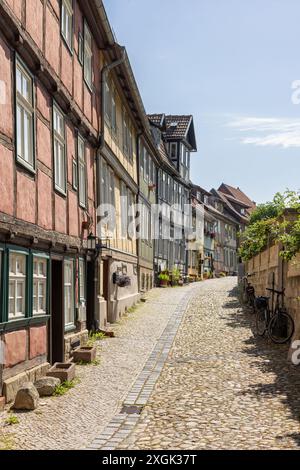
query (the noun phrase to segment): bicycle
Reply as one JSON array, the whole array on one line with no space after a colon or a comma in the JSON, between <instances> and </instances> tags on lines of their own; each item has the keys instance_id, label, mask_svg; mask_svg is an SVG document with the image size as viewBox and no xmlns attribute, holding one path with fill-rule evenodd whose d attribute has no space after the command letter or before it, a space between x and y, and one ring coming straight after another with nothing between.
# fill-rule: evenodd
<instances>
[{"instance_id":1,"label":"bicycle","mask_svg":"<svg viewBox=\"0 0 300 470\"><path fill-rule=\"evenodd\" d=\"M272 306L270 310L269 303L270 298L262 296L257 298L255 303L256 305L256 328L258 336L264 336L266 332L272 341L277 344L283 344L288 342L291 338L294 332L294 322L292 318L288 313L284 305L284 300L285 288L281 291L271 288L265 289L272 292ZM275 306L274 303L274 295L276 295Z\"/></svg>"},{"instance_id":2,"label":"bicycle","mask_svg":"<svg viewBox=\"0 0 300 470\"><path fill-rule=\"evenodd\" d=\"M246 277L245 275L242 280L243 284L242 299L243 303L248 305L252 310L253 313L255 313L255 290L253 286L251 284L247 278L251 276L249 273Z\"/></svg>"}]
</instances>

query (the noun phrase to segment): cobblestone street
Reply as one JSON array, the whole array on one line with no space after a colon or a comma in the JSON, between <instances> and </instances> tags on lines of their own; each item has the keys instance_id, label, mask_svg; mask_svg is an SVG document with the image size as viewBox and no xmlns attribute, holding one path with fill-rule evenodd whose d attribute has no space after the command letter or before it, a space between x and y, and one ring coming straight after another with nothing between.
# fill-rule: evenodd
<instances>
[{"instance_id":1,"label":"cobblestone street","mask_svg":"<svg viewBox=\"0 0 300 470\"><path fill-rule=\"evenodd\" d=\"M254 335L254 317L242 310L236 298L236 278L224 278L173 289L155 289L148 294L148 301L115 326L116 338L103 341L99 352L100 366L77 366L77 374L82 381L64 397L46 399L35 413L18 413L20 424L3 428L6 413L1 414L0 443L2 431L13 448L26 449L150 449L300 449L300 369L287 363L287 347L274 345Z\"/></svg>"},{"instance_id":2,"label":"cobblestone street","mask_svg":"<svg viewBox=\"0 0 300 470\"><path fill-rule=\"evenodd\" d=\"M173 347L154 390L140 416L131 416L118 429L111 439L107 440L102 448L111 449L296 449L300 447L300 370L287 362L287 348L283 346L276 346L254 335L254 320L252 316L243 312L236 299L235 294L236 279L228 278L205 282L198 287L179 330ZM133 428L132 432L123 440L129 426ZM110 428L113 432L118 416Z\"/></svg>"}]
</instances>

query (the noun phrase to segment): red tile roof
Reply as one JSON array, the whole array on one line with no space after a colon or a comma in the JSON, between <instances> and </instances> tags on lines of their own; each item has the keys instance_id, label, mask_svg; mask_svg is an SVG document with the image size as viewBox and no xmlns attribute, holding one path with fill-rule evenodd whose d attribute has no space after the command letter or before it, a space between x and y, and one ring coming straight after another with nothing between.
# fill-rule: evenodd
<instances>
[{"instance_id":1,"label":"red tile roof","mask_svg":"<svg viewBox=\"0 0 300 470\"><path fill-rule=\"evenodd\" d=\"M255 202L250 199L240 188L236 188L232 186L222 183L222 185L220 186L218 191L222 193L227 198L231 201L230 202L246 206L248 209L247 211L249 215L256 207L256 206Z\"/></svg>"},{"instance_id":2,"label":"red tile roof","mask_svg":"<svg viewBox=\"0 0 300 470\"><path fill-rule=\"evenodd\" d=\"M161 127L163 124L163 123L165 116L164 114L149 114L148 117L149 120L153 125Z\"/></svg>"}]
</instances>

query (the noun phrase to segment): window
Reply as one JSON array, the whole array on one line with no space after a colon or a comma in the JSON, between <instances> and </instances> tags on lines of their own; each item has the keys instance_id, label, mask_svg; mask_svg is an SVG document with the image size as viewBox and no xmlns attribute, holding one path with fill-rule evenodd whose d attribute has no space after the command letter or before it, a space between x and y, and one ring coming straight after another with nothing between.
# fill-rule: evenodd
<instances>
[{"instance_id":1,"label":"window","mask_svg":"<svg viewBox=\"0 0 300 470\"><path fill-rule=\"evenodd\" d=\"M123 113L123 150L126 155L127 154L131 161L133 158L133 136L131 126L126 110L124 108Z\"/></svg>"},{"instance_id":2,"label":"window","mask_svg":"<svg viewBox=\"0 0 300 470\"><path fill-rule=\"evenodd\" d=\"M177 160L177 144L176 142L172 142L171 144L170 142L170 156L172 160Z\"/></svg>"},{"instance_id":3,"label":"window","mask_svg":"<svg viewBox=\"0 0 300 470\"><path fill-rule=\"evenodd\" d=\"M156 184L156 167L154 161L152 161L152 183L155 184Z\"/></svg>"},{"instance_id":4,"label":"window","mask_svg":"<svg viewBox=\"0 0 300 470\"><path fill-rule=\"evenodd\" d=\"M110 124L111 122L112 111L111 106L111 92L110 85L106 80L105 87L105 115L106 119Z\"/></svg>"},{"instance_id":5,"label":"window","mask_svg":"<svg viewBox=\"0 0 300 470\"><path fill-rule=\"evenodd\" d=\"M128 209L127 190L126 186L122 181L121 183L121 199L120 203L121 213L121 235L122 239L127 237L127 233L128 213Z\"/></svg>"},{"instance_id":6,"label":"window","mask_svg":"<svg viewBox=\"0 0 300 470\"><path fill-rule=\"evenodd\" d=\"M162 175L162 198L165 199L166 199L166 173L163 172Z\"/></svg>"},{"instance_id":7,"label":"window","mask_svg":"<svg viewBox=\"0 0 300 470\"><path fill-rule=\"evenodd\" d=\"M86 271L85 260L81 258L79 260L79 299L81 303L86 301Z\"/></svg>"},{"instance_id":8,"label":"window","mask_svg":"<svg viewBox=\"0 0 300 470\"><path fill-rule=\"evenodd\" d=\"M128 217L129 215L128 221L129 225L128 234L129 238L133 239L135 237L136 233L135 214L135 201L134 196L131 190L128 187Z\"/></svg>"},{"instance_id":9,"label":"window","mask_svg":"<svg viewBox=\"0 0 300 470\"><path fill-rule=\"evenodd\" d=\"M149 181L149 168L150 160L148 152L145 149L144 154L144 181L148 183Z\"/></svg>"},{"instance_id":10,"label":"window","mask_svg":"<svg viewBox=\"0 0 300 470\"><path fill-rule=\"evenodd\" d=\"M53 137L54 157L55 179L55 188L65 193L66 191L66 173L65 150L65 126L64 117L61 111L60 112L55 104L53 110Z\"/></svg>"},{"instance_id":11,"label":"window","mask_svg":"<svg viewBox=\"0 0 300 470\"><path fill-rule=\"evenodd\" d=\"M17 160L29 168L34 169L35 164L34 159L34 110L33 87L33 79L17 59L16 66L16 138Z\"/></svg>"},{"instance_id":12,"label":"window","mask_svg":"<svg viewBox=\"0 0 300 470\"><path fill-rule=\"evenodd\" d=\"M33 315L45 315L47 311L47 259L42 258L35 256L33 258Z\"/></svg>"},{"instance_id":13,"label":"window","mask_svg":"<svg viewBox=\"0 0 300 470\"><path fill-rule=\"evenodd\" d=\"M85 154L85 145L84 140L80 137L82 136L78 136L78 174L79 196L79 202L81 207L86 208L87 206L87 174Z\"/></svg>"},{"instance_id":14,"label":"window","mask_svg":"<svg viewBox=\"0 0 300 470\"><path fill-rule=\"evenodd\" d=\"M111 125L112 129L116 134L117 130L117 122L116 105L116 96L114 90L111 97Z\"/></svg>"},{"instance_id":15,"label":"window","mask_svg":"<svg viewBox=\"0 0 300 470\"><path fill-rule=\"evenodd\" d=\"M106 81L105 88L105 115L107 123L111 126L115 133L117 129L116 105L116 93L112 85L107 82Z\"/></svg>"},{"instance_id":16,"label":"window","mask_svg":"<svg viewBox=\"0 0 300 470\"><path fill-rule=\"evenodd\" d=\"M75 321L75 301L74 278L74 264L73 260L65 260L64 265L64 305L65 323L65 327L74 325Z\"/></svg>"},{"instance_id":17,"label":"window","mask_svg":"<svg viewBox=\"0 0 300 470\"><path fill-rule=\"evenodd\" d=\"M26 255L12 252L9 257L9 304L8 319L13 320L25 317L26 293L26 280L27 262Z\"/></svg>"},{"instance_id":18,"label":"window","mask_svg":"<svg viewBox=\"0 0 300 470\"><path fill-rule=\"evenodd\" d=\"M152 168L153 166L153 162L150 156L149 154L149 156L149 182L150 186L153 182L153 172Z\"/></svg>"},{"instance_id":19,"label":"window","mask_svg":"<svg viewBox=\"0 0 300 470\"><path fill-rule=\"evenodd\" d=\"M73 189L77 191L78 189L78 169L77 160L75 159L73 159L72 164L72 183Z\"/></svg>"},{"instance_id":20,"label":"window","mask_svg":"<svg viewBox=\"0 0 300 470\"><path fill-rule=\"evenodd\" d=\"M84 59L84 58L83 37L81 32L79 32L78 39L78 59L80 64L83 65Z\"/></svg>"},{"instance_id":21,"label":"window","mask_svg":"<svg viewBox=\"0 0 300 470\"><path fill-rule=\"evenodd\" d=\"M141 143L140 148L140 170L141 178L144 174L144 157L145 149L143 145Z\"/></svg>"},{"instance_id":22,"label":"window","mask_svg":"<svg viewBox=\"0 0 300 470\"><path fill-rule=\"evenodd\" d=\"M92 86L92 36L89 27L88 27L86 22L85 21L84 28L84 78L87 85L91 88Z\"/></svg>"},{"instance_id":23,"label":"window","mask_svg":"<svg viewBox=\"0 0 300 470\"><path fill-rule=\"evenodd\" d=\"M61 33L69 49L72 49L73 23L73 9L72 0L62 0L61 9Z\"/></svg>"}]
</instances>

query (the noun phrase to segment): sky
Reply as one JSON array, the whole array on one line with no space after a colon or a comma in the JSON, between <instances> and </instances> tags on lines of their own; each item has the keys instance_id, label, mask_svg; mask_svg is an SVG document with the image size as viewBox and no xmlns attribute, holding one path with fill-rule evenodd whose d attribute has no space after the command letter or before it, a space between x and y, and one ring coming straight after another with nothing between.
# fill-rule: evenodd
<instances>
[{"instance_id":1,"label":"sky","mask_svg":"<svg viewBox=\"0 0 300 470\"><path fill-rule=\"evenodd\" d=\"M288 188L296 191L300 188L300 0L104 0L109 20L119 43L126 47L147 113L163 112L167 114L192 114L194 118L198 151L192 155L191 180L207 189L216 188L223 182L240 188L253 200L259 203L271 200L277 191L283 192Z\"/></svg>"}]
</instances>

